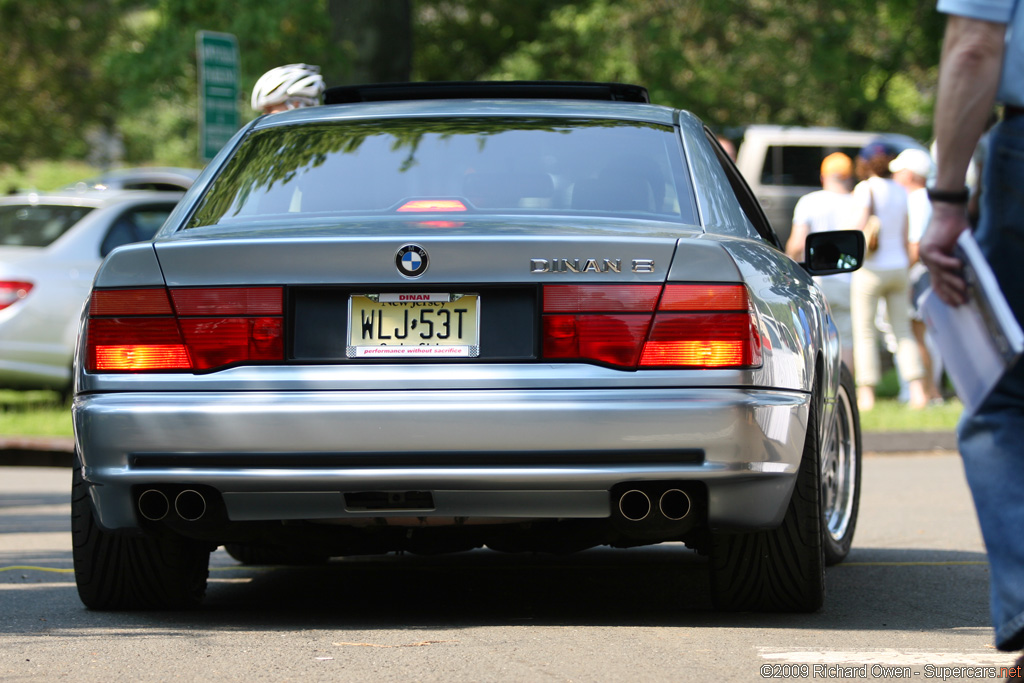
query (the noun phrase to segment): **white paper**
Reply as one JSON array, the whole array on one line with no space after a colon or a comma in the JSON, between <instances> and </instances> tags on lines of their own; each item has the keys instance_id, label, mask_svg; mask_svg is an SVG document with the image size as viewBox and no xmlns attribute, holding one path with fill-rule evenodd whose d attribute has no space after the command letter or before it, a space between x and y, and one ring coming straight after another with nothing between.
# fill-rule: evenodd
<instances>
[{"instance_id":1,"label":"white paper","mask_svg":"<svg viewBox=\"0 0 1024 683\"><path fill-rule=\"evenodd\" d=\"M964 231L958 240L957 256L964 262L964 276L968 286L968 303L961 306L949 307L929 287L917 301L926 324L932 332L947 372L967 412L973 413L998 382L1006 370L1014 365L1024 349L1024 333L1013 315L993 273L969 230Z\"/></svg>"}]
</instances>

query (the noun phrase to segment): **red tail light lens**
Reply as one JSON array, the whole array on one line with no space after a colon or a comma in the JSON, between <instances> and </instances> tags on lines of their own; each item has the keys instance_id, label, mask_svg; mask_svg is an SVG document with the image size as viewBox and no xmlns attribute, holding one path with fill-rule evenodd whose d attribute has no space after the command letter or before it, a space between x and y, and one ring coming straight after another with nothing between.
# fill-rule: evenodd
<instances>
[{"instance_id":1,"label":"red tail light lens","mask_svg":"<svg viewBox=\"0 0 1024 683\"><path fill-rule=\"evenodd\" d=\"M553 315L544 317L544 337L543 354L545 358L586 359L617 366L635 367L645 337L650 323L650 315Z\"/></svg>"},{"instance_id":2,"label":"red tail light lens","mask_svg":"<svg viewBox=\"0 0 1024 683\"><path fill-rule=\"evenodd\" d=\"M33 287L32 283L21 281L0 281L0 310L4 309L26 297Z\"/></svg>"},{"instance_id":3,"label":"red tail light lens","mask_svg":"<svg viewBox=\"0 0 1024 683\"><path fill-rule=\"evenodd\" d=\"M283 327L281 318L256 317L252 318L183 318L179 321L195 370L206 370L241 361L266 361L283 359Z\"/></svg>"},{"instance_id":4,"label":"red tail light lens","mask_svg":"<svg viewBox=\"0 0 1024 683\"><path fill-rule=\"evenodd\" d=\"M93 293L86 337L86 369L90 371L117 372L208 370L236 363L284 360L283 291L279 286L250 288L174 289L154 288L117 290L97 290Z\"/></svg>"},{"instance_id":5,"label":"red tail light lens","mask_svg":"<svg viewBox=\"0 0 1024 683\"><path fill-rule=\"evenodd\" d=\"M664 287L657 285L552 285L544 287L543 358L573 359L596 362L624 368L691 368L758 367L762 362L760 334L745 286L741 284L669 284Z\"/></svg>"}]
</instances>

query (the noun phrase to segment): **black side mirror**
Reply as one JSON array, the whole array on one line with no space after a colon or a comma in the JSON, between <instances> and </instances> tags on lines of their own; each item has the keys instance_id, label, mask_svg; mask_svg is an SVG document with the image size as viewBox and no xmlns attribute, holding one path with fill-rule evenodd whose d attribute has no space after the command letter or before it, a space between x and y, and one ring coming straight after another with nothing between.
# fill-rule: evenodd
<instances>
[{"instance_id":1,"label":"black side mirror","mask_svg":"<svg viewBox=\"0 0 1024 683\"><path fill-rule=\"evenodd\" d=\"M825 275L856 271L864 262L865 240L863 232L859 230L843 230L837 231L812 233L806 236L805 247L806 261L801 264L811 275Z\"/></svg>"}]
</instances>

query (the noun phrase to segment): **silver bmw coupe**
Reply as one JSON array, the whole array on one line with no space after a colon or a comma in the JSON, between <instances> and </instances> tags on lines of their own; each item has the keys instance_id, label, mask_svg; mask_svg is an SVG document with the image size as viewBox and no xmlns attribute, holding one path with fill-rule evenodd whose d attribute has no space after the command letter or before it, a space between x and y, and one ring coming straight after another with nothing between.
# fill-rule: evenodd
<instances>
[{"instance_id":1,"label":"silver bmw coupe","mask_svg":"<svg viewBox=\"0 0 1024 683\"><path fill-rule=\"evenodd\" d=\"M859 418L828 303L811 277L855 270L864 256L859 231L810 235L805 264L788 259L746 184L707 128L692 113L650 104L645 89L622 84L548 83L423 83L331 89L323 106L264 116L241 129L197 180L153 241L118 248L102 262L83 316L75 359L73 521L75 575L81 600L93 609L179 608L199 604L205 592L210 551L222 545L242 564L307 563L360 554L465 550L564 551L675 542L707 557L712 598L723 610L812 611L823 605L825 567L848 554L857 520L861 457Z\"/></svg>"}]
</instances>

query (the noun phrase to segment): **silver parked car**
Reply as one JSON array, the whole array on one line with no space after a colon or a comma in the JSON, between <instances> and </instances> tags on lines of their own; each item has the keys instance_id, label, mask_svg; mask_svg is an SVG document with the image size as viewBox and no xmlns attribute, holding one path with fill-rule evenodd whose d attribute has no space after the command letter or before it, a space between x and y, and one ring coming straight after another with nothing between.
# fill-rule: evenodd
<instances>
[{"instance_id":1,"label":"silver parked car","mask_svg":"<svg viewBox=\"0 0 1024 683\"><path fill-rule=\"evenodd\" d=\"M295 563L394 551L429 553L487 547L501 551L573 551L604 544L621 547L676 541L708 556L713 599L722 609L810 611L823 603L825 566L846 557L856 525L860 475L860 422L827 303L810 275L854 270L864 255L860 232L810 235L806 265L788 259L745 183L701 122L688 112L649 104L643 87L581 83L421 84L334 89L326 105L259 118L243 129L210 164L152 242L118 249L99 270L80 332L73 418L78 447L73 486L74 563L80 598L93 609L195 606L204 596L210 550L222 545L243 563Z\"/></svg>"},{"instance_id":2,"label":"silver parked car","mask_svg":"<svg viewBox=\"0 0 1024 683\"><path fill-rule=\"evenodd\" d=\"M132 242L151 239L180 199L182 193L109 191L19 195L0 198L0 388L71 390L72 364L81 311L101 261L114 248Z\"/></svg>"},{"instance_id":3,"label":"silver parked car","mask_svg":"<svg viewBox=\"0 0 1024 683\"><path fill-rule=\"evenodd\" d=\"M91 190L140 190L182 192L190 188L200 173L198 169L170 167L130 167L108 171L98 176L74 183L64 189L69 190L82 191Z\"/></svg>"}]
</instances>

